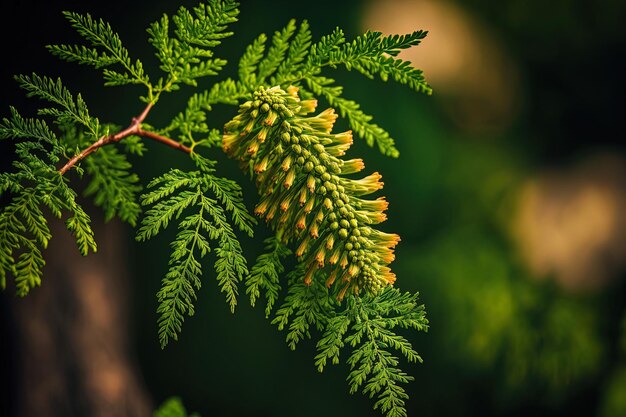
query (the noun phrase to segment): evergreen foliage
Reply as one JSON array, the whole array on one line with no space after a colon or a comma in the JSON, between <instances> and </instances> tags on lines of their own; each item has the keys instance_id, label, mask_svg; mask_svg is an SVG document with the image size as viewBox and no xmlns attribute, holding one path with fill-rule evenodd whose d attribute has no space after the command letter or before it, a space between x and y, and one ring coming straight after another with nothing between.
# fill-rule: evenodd
<instances>
[{"instance_id":1,"label":"evergreen foliage","mask_svg":"<svg viewBox=\"0 0 626 417\"><path fill-rule=\"evenodd\" d=\"M179 8L178 12L172 19L176 27L174 39L169 36L169 17L164 14L160 21L153 23L148 30L150 41L157 51L157 56L161 63L161 68L167 75L166 79L160 79L157 85L157 91L175 91L180 83L196 86L198 78L210 75L216 75L226 65L226 60L218 58L213 59L212 49L220 44L222 39L232 35L232 32L226 32L227 25L236 21L238 13L237 3L231 1L217 2L213 1L206 4L201 4L194 8L192 13L184 7Z\"/></svg>"},{"instance_id":2,"label":"evergreen foliage","mask_svg":"<svg viewBox=\"0 0 626 417\"><path fill-rule=\"evenodd\" d=\"M200 417L198 413L188 414L180 398L176 397L172 397L166 401L153 413L153 417Z\"/></svg>"},{"instance_id":3,"label":"evergreen foliage","mask_svg":"<svg viewBox=\"0 0 626 417\"><path fill-rule=\"evenodd\" d=\"M274 305L278 299L281 289L280 280L280 276L285 270L283 263L283 259L291 254L291 250L280 242L276 237L270 237L265 240L266 248L267 252L259 256L246 279L246 292L250 297L250 303L254 307L263 289L267 302L265 310L266 317L269 317Z\"/></svg>"},{"instance_id":4,"label":"evergreen foliage","mask_svg":"<svg viewBox=\"0 0 626 417\"><path fill-rule=\"evenodd\" d=\"M47 101L56 106L54 107L46 107L39 109L39 115L52 116L60 126L65 126L79 125L94 139L100 137L100 124L98 119L90 116L87 106L79 93L75 98L68 89L64 87L60 79L54 80L48 77L41 77L34 73L30 76L22 75L15 76L19 84L27 93L28 97L35 97Z\"/></svg>"},{"instance_id":5,"label":"evergreen foliage","mask_svg":"<svg viewBox=\"0 0 626 417\"><path fill-rule=\"evenodd\" d=\"M142 195L142 205L151 207L145 213L136 240L145 241L156 235L168 226L172 219L179 219L188 208L193 212L179 222L177 235L171 246L170 269L163 280L162 288L157 295L159 302L159 337L163 348L171 337L177 341L185 315L194 315L195 291L201 288L202 267L200 262L212 249L210 241L218 242L213 249L216 257L215 268L217 281L233 312L237 302L238 284L248 273L246 261L243 255L241 246L227 217L228 211L235 226L251 235L254 220L246 211L241 198L241 190L237 184L229 180L215 177L211 164L198 155L192 155L199 169L187 173L174 168L148 184L149 193ZM210 192L215 198L208 197Z\"/></svg>"},{"instance_id":6,"label":"evergreen foliage","mask_svg":"<svg viewBox=\"0 0 626 417\"><path fill-rule=\"evenodd\" d=\"M302 339L319 336L315 365L321 372L328 363L338 363L342 348L349 347L349 392L360 391L377 399L374 406L389 416L406 416L404 384L412 379L400 369L399 354L411 363L422 359L397 329L426 331L428 322L415 294L403 293L393 287L395 276L389 268L399 236L379 231L373 226L385 220L386 200L362 198L382 188L378 172L357 180L346 177L365 168L362 159L342 159L356 135L388 156L399 156L393 138L352 100L343 96L343 88L322 71L339 67L403 84L417 92L431 94L421 72L397 57L399 51L419 44L427 32L419 31L400 36L369 32L349 41L339 28L315 42L307 22L291 21L270 38L262 33L245 50L237 65L237 79L227 78L191 95L184 110L158 128L145 123L162 93L177 91L183 83L197 88L199 78L218 75L228 63L213 52L223 39L231 35L230 25L237 21L238 4L232 1L209 0L189 10L181 6L173 16L164 15L147 30L163 75L149 76L140 60L132 58L116 32L103 20L67 11L64 16L85 40L86 45L52 45L47 48L59 58L102 70L106 86L143 85L145 109L124 129L93 117L80 94L73 94L58 80L35 74L15 77L27 95L47 102L35 118L23 118L14 107L0 125L0 139L14 140L16 157L10 172L0 173L0 193L10 200L0 213L0 285L5 289L8 277L14 277L17 295L23 296L41 283L45 263L42 253L52 239L47 216L63 217L83 256L97 249L89 218L74 190L81 179L87 180L84 194L103 210L106 221L116 217L137 228L137 241L150 240L174 222L177 226L167 271L158 294L158 335L163 348L171 339L178 340L185 316L194 315L194 303L204 277L213 275L230 308L234 312L242 280L253 307L263 297L265 314L285 333L288 345L293 350ZM256 221L246 208L239 183L219 175L210 154L220 147L241 162L242 168L254 178L261 196L254 212L265 219L273 233L265 242L266 250L249 269L238 234L254 236ZM127 155L145 157L143 139L151 139L188 154L196 168L187 171L172 167L143 186ZM207 114L217 103L239 106L239 113L227 124L212 121ZM155 412L155 416L187 416L179 400L173 398ZM347 120L352 131L332 134L333 125L339 115ZM318 98L332 107L314 115ZM209 254L213 259L212 271L204 263ZM295 253L295 267L286 261Z\"/></svg>"},{"instance_id":7,"label":"evergreen foliage","mask_svg":"<svg viewBox=\"0 0 626 417\"><path fill-rule=\"evenodd\" d=\"M143 64L138 60L133 61L130 57L127 49L123 46L118 34L114 32L110 25L101 19L95 20L88 14L83 15L73 12L64 12L65 17L81 36L91 44L92 48L81 45L51 45L47 48L55 55L67 61L93 66L97 68L102 68L106 86L118 86L130 84L139 84L150 87L150 80L143 68ZM116 65L122 68L123 73L105 67Z\"/></svg>"},{"instance_id":8,"label":"evergreen foliage","mask_svg":"<svg viewBox=\"0 0 626 417\"><path fill-rule=\"evenodd\" d=\"M142 190L138 175L130 171L132 167L125 154L121 153L114 147L104 147L91 157L85 160L86 172L92 178L85 191L85 196L92 196L95 204L102 207L107 221L117 216L123 221L135 226L141 213L141 208L137 201L137 194Z\"/></svg>"},{"instance_id":9,"label":"evergreen foliage","mask_svg":"<svg viewBox=\"0 0 626 417\"><path fill-rule=\"evenodd\" d=\"M76 193L69 187L67 178L60 176L54 164L60 160L65 150L49 126L43 120L23 118L16 109L11 108L11 118L4 118L0 124L0 139L32 139L28 141L20 141L15 144L16 158L13 163L14 171L0 174L0 194L11 193L12 201L5 206L0 214L0 286L5 289L7 276L15 277L16 292L20 296L25 296L33 288L41 284L42 269L45 264L42 253L52 238L44 212L47 210L57 218L61 218L64 213L69 216L66 221L68 230L74 234L80 252L86 256L90 250L96 252L96 245L88 216L76 201ZM53 96L60 100L61 96Z\"/></svg>"}]
</instances>

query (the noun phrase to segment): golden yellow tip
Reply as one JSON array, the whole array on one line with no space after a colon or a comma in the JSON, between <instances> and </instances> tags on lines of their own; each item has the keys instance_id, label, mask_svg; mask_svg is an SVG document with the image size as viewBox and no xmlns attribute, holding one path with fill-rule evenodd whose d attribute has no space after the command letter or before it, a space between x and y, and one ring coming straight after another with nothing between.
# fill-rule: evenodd
<instances>
[{"instance_id":1,"label":"golden yellow tip","mask_svg":"<svg viewBox=\"0 0 626 417\"><path fill-rule=\"evenodd\" d=\"M317 269L317 264L315 263L311 263L305 275L304 280L304 284L308 286L312 283L312 279L314 274Z\"/></svg>"},{"instance_id":2,"label":"golden yellow tip","mask_svg":"<svg viewBox=\"0 0 626 417\"><path fill-rule=\"evenodd\" d=\"M300 193L299 199L299 203L301 207L302 206L306 203L307 199L307 189L305 188L303 188Z\"/></svg>"},{"instance_id":3,"label":"golden yellow tip","mask_svg":"<svg viewBox=\"0 0 626 417\"><path fill-rule=\"evenodd\" d=\"M297 95L299 88L296 86L290 85L287 89L287 93L293 97L296 98L298 98L298 93Z\"/></svg>"},{"instance_id":4,"label":"golden yellow tip","mask_svg":"<svg viewBox=\"0 0 626 417\"><path fill-rule=\"evenodd\" d=\"M335 271L333 271L327 279L325 283L326 287L329 288L334 283L337 273L336 269Z\"/></svg>"},{"instance_id":5,"label":"golden yellow tip","mask_svg":"<svg viewBox=\"0 0 626 417\"><path fill-rule=\"evenodd\" d=\"M259 142L257 141L253 141L248 148L247 151L250 154L254 154L258 151L259 147Z\"/></svg>"},{"instance_id":6,"label":"golden yellow tip","mask_svg":"<svg viewBox=\"0 0 626 417\"><path fill-rule=\"evenodd\" d=\"M349 284L346 284L342 290L340 292L337 297L338 301L342 301L345 296L345 292L346 293L349 287Z\"/></svg>"},{"instance_id":7,"label":"golden yellow tip","mask_svg":"<svg viewBox=\"0 0 626 417\"><path fill-rule=\"evenodd\" d=\"M304 214L302 215L301 215L297 222L296 227L300 230L304 230L306 226L306 218Z\"/></svg>"},{"instance_id":8,"label":"golden yellow tip","mask_svg":"<svg viewBox=\"0 0 626 417\"><path fill-rule=\"evenodd\" d=\"M312 198L308 200L305 207L304 208L305 213L307 213L307 214L311 212L315 201L314 200L313 198Z\"/></svg>"},{"instance_id":9,"label":"golden yellow tip","mask_svg":"<svg viewBox=\"0 0 626 417\"><path fill-rule=\"evenodd\" d=\"M310 228L309 231L310 235L314 238L318 238L319 236L318 226L317 223L313 223Z\"/></svg>"},{"instance_id":10,"label":"golden yellow tip","mask_svg":"<svg viewBox=\"0 0 626 417\"><path fill-rule=\"evenodd\" d=\"M287 174L283 185L287 189L291 187L295 178L295 169L291 169Z\"/></svg>"},{"instance_id":11,"label":"golden yellow tip","mask_svg":"<svg viewBox=\"0 0 626 417\"><path fill-rule=\"evenodd\" d=\"M300 101L301 109L299 113L303 114L307 114L313 112L317 106L318 102L314 99L311 99L307 100Z\"/></svg>"},{"instance_id":12,"label":"golden yellow tip","mask_svg":"<svg viewBox=\"0 0 626 417\"><path fill-rule=\"evenodd\" d=\"M308 247L308 243L309 239L307 236L300 244L297 249L295 253L297 257L301 257L306 251Z\"/></svg>"}]
</instances>

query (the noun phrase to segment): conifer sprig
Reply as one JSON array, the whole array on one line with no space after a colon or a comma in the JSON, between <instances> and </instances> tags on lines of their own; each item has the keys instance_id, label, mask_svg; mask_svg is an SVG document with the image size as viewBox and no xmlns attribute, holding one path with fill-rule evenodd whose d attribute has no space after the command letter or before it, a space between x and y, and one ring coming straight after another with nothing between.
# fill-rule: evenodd
<instances>
[{"instance_id":1,"label":"conifer sprig","mask_svg":"<svg viewBox=\"0 0 626 417\"><path fill-rule=\"evenodd\" d=\"M58 80L35 74L15 77L27 94L50 103L38 111L40 118L24 118L12 107L11 116L0 121L0 139L15 139L14 171L0 174L0 194L10 201L0 212L0 287L5 288L8 277L14 277L17 293L23 296L42 282L43 252L53 237L48 224L49 215L64 219L83 256L97 249L88 215L78 203L69 172L89 177L85 194L104 210L106 220L116 217L134 225L138 222L137 241L149 240L174 222L177 226L168 268L157 296L159 337L162 346L179 336L185 316L193 315L196 295L201 286L207 257L211 254L216 280L232 312L236 306L240 283L243 279L252 305L264 297L266 317L279 305L272 320L285 335L292 350L302 340L320 334L314 363L321 372L328 363L337 363L342 350L349 349L349 388L376 398L375 406L391 417L406 417L404 383L412 379L400 369L398 353L411 363L422 359L397 329L427 330L427 322L416 295L404 294L392 287L396 277L389 268L399 236L376 230L375 225L385 220L386 200L363 198L383 187L378 172L356 180L347 176L365 169L361 158L342 159L356 135L388 156L398 156L393 138L353 101L343 96L343 88L323 73L330 68L344 67L369 77L395 81L421 93L431 94L421 72L397 57L400 51L419 44L427 32L418 31L400 36L369 32L348 41L340 28L314 42L308 23L292 21L269 37L261 33L246 49L238 64L238 79L226 78L191 96L185 109L159 129L145 122L162 93L177 91L183 83L197 88L199 78L217 75L227 63L213 51L226 37L231 36L230 25L238 20L238 3L231 0L207 0L191 10L181 6L173 16L164 15L147 30L164 75L150 78L139 60L133 58L109 24L88 14L64 13L69 22L88 43L84 45L52 45L47 48L59 58L101 69L107 86L143 85L145 107L124 129L102 122L92 115L80 94L73 94ZM219 145L255 178L261 196L254 213L268 222L275 235L266 240L266 250L249 271L237 233L253 236L256 221L244 205L241 187L234 181L217 175L215 162L199 154ZM147 185L148 189L138 198L143 187L126 154L144 156L144 137L189 154L197 169L185 171L172 167ZM215 104L239 105L239 114L222 129L210 123L207 114ZM166 403L157 413L187 415L179 400ZM337 112L348 121L351 131L332 133ZM283 280L288 255L296 254L297 263ZM332 108L314 114L318 104L314 97L325 100ZM280 303L284 286L287 294Z\"/></svg>"},{"instance_id":2,"label":"conifer sprig","mask_svg":"<svg viewBox=\"0 0 626 417\"><path fill-rule=\"evenodd\" d=\"M132 166L125 154L121 153L114 147L104 147L85 161L87 174L92 178L85 191L85 196L93 196L94 203L103 208L106 222L117 216L134 227L141 213L141 209L138 203L137 195L142 189L138 175L131 171Z\"/></svg>"},{"instance_id":3,"label":"conifer sprig","mask_svg":"<svg viewBox=\"0 0 626 417\"><path fill-rule=\"evenodd\" d=\"M266 250L267 252L259 256L246 279L246 292L250 297L250 303L254 307L258 298L261 296L261 291L263 291L267 302L265 310L266 317L269 317L274 305L278 299L281 291L280 276L285 270L282 259L292 254L291 250L283 244L275 236L265 239Z\"/></svg>"},{"instance_id":4,"label":"conifer sprig","mask_svg":"<svg viewBox=\"0 0 626 417\"><path fill-rule=\"evenodd\" d=\"M192 150L188 147L181 143L152 131L144 130L142 124L153 106L149 103L144 109L140 115L132 119L130 125L126 128L115 133L109 133L99 137L96 141L83 150L79 152L67 161L67 163L58 171L63 175L78 163L99 149L105 146L117 143L126 138L134 136L148 138L184 152L190 154Z\"/></svg>"},{"instance_id":5,"label":"conifer sprig","mask_svg":"<svg viewBox=\"0 0 626 417\"><path fill-rule=\"evenodd\" d=\"M47 48L55 55L68 61L93 66L97 68L102 68L106 86L118 86L130 84L140 84L145 86L150 90L146 101L153 101L152 88L148 75L144 72L142 61L131 59L128 51L123 45L118 34L114 32L110 25L101 19L94 19L88 14L83 15L73 12L64 12L65 16L78 33L91 44L91 48L80 45L51 45ZM116 64L123 69L123 72L106 68Z\"/></svg>"},{"instance_id":6,"label":"conifer sprig","mask_svg":"<svg viewBox=\"0 0 626 417\"><path fill-rule=\"evenodd\" d=\"M196 413L188 414L180 398L176 397L172 397L168 399L155 410L152 417L200 417L200 415Z\"/></svg>"},{"instance_id":7,"label":"conifer sprig","mask_svg":"<svg viewBox=\"0 0 626 417\"><path fill-rule=\"evenodd\" d=\"M193 9L193 13L182 6L172 19L176 27L175 32L175 37L170 37L169 30L169 17L164 14L160 20L152 24L148 30L150 41L157 51L157 56L161 63L161 68L167 75L166 79L160 79L155 89L159 92L176 91L181 83L197 86L197 78L218 74L228 61L220 58L214 58L212 49L219 45L223 39L233 34L226 30L229 24L237 21L238 9L238 3L231 1L220 1L210 0L206 3L202 3Z\"/></svg>"},{"instance_id":8,"label":"conifer sprig","mask_svg":"<svg viewBox=\"0 0 626 417\"><path fill-rule=\"evenodd\" d=\"M241 231L250 234L255 221L246 211L241 198L241 190L236 183L215 176L210 162L195 153L193 157L199 169L189 172L173 169L152 181L148 186L149 192L142 196L142 205L151 207L145 214L137 234L137 241L145 241L153 237L167 227L172 220L181 218L184 212L193 211L179 222L177 235L171 246L173 251L170 260L170 269L162 282L162 287L158 294L159 336L163 348L171 338L177 341L185 315L193 316L196 291L201 288L202 267L200 261L212 250L215 254L216 260L214 266L218 283L232 311L237 304L238 284L248 273L247 264L241 246L227 217L228 212L236 227ZM215 198L208 197L210 192Z\"/></svg>"},{"instance_id":9,"label":"conifer sprig","mask_svg":"<svg viewBox=\"0 0 626 417\"><path fill-rule=\"evenodd\" d=\"M329 319L322 336L317 345L318 353L315 358L315 364L320 372L324 369L329 361L334 364L339 363L339 357L342 349L348 346L353 350L347 361L351 369L348 379L351 394L362 388L364 394L377 399L374 408L380 408L387 416L406 417L405 402L408 396L401 384L405 384L414 379L399 368L399 358L393 355L392 350L399 352L409 363L423 360L404 337L395 333L394 329L413 329L419 331L426 331L428 327L423 306L418 304L417 294L402 293L397 289L388 287L376 296L368 295L361 297L348 296L346 308Z\"/></svg>"},{"instance_id":10,"label":"conifer sprig","mask_svg":"<svg viewBox=\"0 0 626 417\"><path fill-rule=\"evenodd\" d=\"M311 330L314 329L321 332L334 312L338 302L330 295L331 293L321 280L314 280L308 285L302 282L302 277L306 270L305 265L301 263L288 274L287 279L289 286L288 292L283 303L277 311L272 323L277 325L279 330L287 329L286 341L291 350L295 350L299 342L306 338L311 338Z\"/></svg>"},{"instance_id":11,"label":"conifer sprig","mask_svg":"<svg viewBox=\"0 0 626 417\"><path fill-rule=\"evenodd\" d=\"M361 179L352 179L344 176L363 170L364 165L361 159L341 159L352 143L351 132L331 133L337 116L331 108L312 116L318 103L313 99L301 100L294 86L285 91L278 86L257 91L251 100L242 104L238 115L225 126L223 146L228 155L239 160L244 171L253 173L261 198L254 211L277 232L270 244L294 245L299 264L288 276L288 294L272 320L280 330L287 329L287 345L293 350L302 339L311 337L313 328L324 334L318 343L316 365L321 372L328 362L338 363L340 350L348 344L353 350L348 360L352 370L348 379L351 393L361 389L369 397L378 396L374 408L380 408L387 416L406 417L405 401L408 397L401 385L412 379L400 369L398 359L390 350L398 350L409 362L422 360L405 338L393 332L394 327L426 331L427 325L422 306L417 304L417 295L403 294L390 286L396 278L387 265L394 259L393 248L399 240L399 236L378 231L371 226L385 220L386 201L382 198L368 200L361 198L382 188L379 174L375 173ZM253 303L258 296L260 283L266 284L270 298L279 289L275 270L267 267L268 261L277 254L271 252L260 257L249 280ZM343 309L340 301L347 296L347 301ZM278 258L271 263L283 266Z\"/></svg>"},{"instance_id":12,"label":"conifer sprig","mask_svg":"<svg viewBox=\"0 0 626 417\"><path fill-rule=\"evenodd\" d=\"M34 73L30 76L24 75L19 75L15 77L20 87L24 89L29 97L36 97L44 100L56 105L55 107L41 108L39 114L54 117L60 125L80 125L87 130L92 137L97 138L100 134L100 121L90 115L86 104L79 93L75 98L72 94L62 83L61 79L54 80L48 77L42 77Z\"/></svg>"},{"instance_id":13,"label":"conifer sprig","mask_svg":"<svg viewBox=\"0 0 626 417\"><path fill-rule=\"evenodd\" d=\"M0 174L0 195L8 193L10 197L10 203L0 211L0 287L5 288L7 276L14 276L17 295L24 296L33 288L40 285L45 263L42 252L47 246L52 237L48 224L46 208L58 219L65 213L69 215L66 222L68 230L74 235L80 252L85 256L90 251L96 252L96 245L88 216L76 201L76 194L68 185L67 180L59 175L54 164L58 161L65 149L53 131L43 120L23 118L16 110L11 108L12 117L3 119L0 123L0 139L14 139L19 141L15 143L17 159L13 162L14 172Z\"/></svg>"}]
</instances>

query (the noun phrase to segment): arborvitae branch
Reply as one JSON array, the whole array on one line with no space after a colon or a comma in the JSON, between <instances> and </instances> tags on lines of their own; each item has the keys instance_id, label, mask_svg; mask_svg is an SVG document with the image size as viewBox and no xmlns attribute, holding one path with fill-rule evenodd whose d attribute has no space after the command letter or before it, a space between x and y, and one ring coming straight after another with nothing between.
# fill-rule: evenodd
<instances>
[{"instance_id":1,"label":"arborvitae branch","mask_svg":"<svg viewBox=\"0 0 626 417\"><path fill-rule=\"evenodd\" d=\"M388 350L397 349L410 361L421 360L408 341L391 330L395 327L425 330L427 326L422 307L417 305L415 296L400 293L390 287L396 278L387 265L394 259L393 248L399 240L399 236L380 232L371 226L385 220L386 201L382 198L367 200L360 198L382 188L378 172L356 181L342 176L361 171L365 166L360 159L345 160L341 159L352 143L351 132L331 133L337 116L331 108L313 116L307 116L316 109L316 100L300 100L295 86L285 91L278 87L257 91L251 100L241 105L239 114L226 125L223 146L227 153L241 161L242 168L254 174L261 198L254 213L263 217L277 233L276 242L294 245L300 263L292 273L288 293L273 321L281 330L287 328L287 343L293 350L301 339L311 337L311 327L325 332L318 345L316 365L322 371L328 360L337 364L340 350L348 343L354 350L348 361L352 369L349 379L352 393L364 385L363 393L380 398L375 405L389 416L402 417L406 415L404 405L407 395L400 385L412 379L399 369L398 360ZM266 266L267 262L282 265L276 255L270 253L259 258L249 282L252 303L260 295L259 288L264 284L271 302L278 288L276 271ZM332 296L340 302L348 294L348 303L343 312Z\"/></svg>"},{"instance_id":2,"label":"arborvitae branch","mask_svg":"<svg viewBox=\"0 0 626 417\"><path fill-rule=\"evenodd\" d=\"M232 311L237 303L238 284L248 273L245 259L242 254L242 249L226 216L229 211L235 220L235 224L241 231L250 232L254 219L245 212L242 204L240 187L231 182L227 188L216 184L225 184L226 180L215 177L210 163L198 155L192 154L199 170L187 172L174 169L151 182L148 187L152 191L142 196L142 205L152 205L145 215L137 235L137 240L142 241L148 240L167 227L173 219L177 219L188 209L193 209L197 212L184 218L179 224L179 231L172 245L173 252L170 261L170 270L164 279L162 287L158 294L159 334L162 346L166 345L170 338L177 340L185 315L193 315L194 311L195 290L200 288L202 275L199 261L212 250L216 253L215 269L217 274L216 278ZM213 192L217 199L207 197L208 192ZM217 242L216 247L212 248L209 241Z\"/></svg>"},{"instance_id":3,"label":"arborvitae branch","mask_svg":"<svg viewBox=\"0 0 626 417\"><path fill-rule=\"evenodd\" d=\"M43 108L39 110L39 115L46 115L54 117L61 124L77 124L81 125L88 130L93 137L98 137L100 133L100 124L98 119L90 116L87 106L79 93L75 98L62 83L60 78L56 80L46 77L41 77L34 73L31 76L19 75L15 77L21 88L27 91L28 97L36 97L47 101L57 106L53 108Z\"/></svg>"},{"instance_id":4,"label":"arborvitae branch","mask_svg":"<svg viewBox=\"0 0 626 417\"><path fill-rule=\"evenodd\" d=\"M250 297L250 303L254 307L258 298L261 296L261 290L265 291L265 296L267 303L265 310L266 317L269 317L273 307L278 298L281 289L280 280L280 275L284 272L285 268L282 263L282 259L291 254L291 251L275 237L270 237L264 241L267 252L258 257L246 280L246 292Z\"/></svg>"},{"instance_id":5,"label":"arborvitae branch","mask_svg":"<svg viewBox=\"0 0 626 417\"><path fill-rule=\"evenodd\" d=\"M345 346L350 346L353 350L347 361L351 368L348 380L351 394L363 388L363 393L371 397L378 396L375 406L388 416L407 417L403 402L409 397L400 384L404 384L414 379L399 369L399 360L389 350L396 350L410 362L422 361L420 357L407 340L394 332L395 328L420 330L425 331L428 327L428 322L425 317L423 306L417 303L417 294L401 293L396 289L388 287L377 296L368 295L362 298L352 296L348 298L346 309L330 319L322 337L317 345L316 365L321 372L329 360L334 364L338 363L340 352Z\"/></svg>"},{"instance_id":6,"label":"arborvitae branch","mask_svg":"<svg viewBox=\"0 0 626 417\"><path fill-rule=\"evenodd\" d=\"M83 15L72 12L64 12L65 16L80 35L92 44L92 48L76 45L51 45L47 48L54 54L65 60L93 66L97 68L104 68L103 72L105 80L105 85L111 85L142 84L148 88L149 92L147 101L151 102L155 99L152 94L152 87L148 76L144 71L141 61L137 60L133 63L126 48L122 44L120 38L113 30L110 25L101 19L95 20L89 14ZM120 66L126 71L122 73L106 68L115 64Z\"/></svg>"},{"instance_id":7,"label":"arborvitae branch","mask_svg":"<svg viewBox=\"0 0 626 417\"><path fill-rule=\"evenodd\" d=\"M89 250L96 252L96 247L89 217L75 201L76 193L68 187L67 181L57 173L54 165L43 160L38 154L50 153L46 156L49 161L56 161L62 148L51 134L45 124L27 121L15 112L12 120L4 119L0 126L0 139L24 136L29 130L33 136L44 134L52 148L27 146L28 142L18 143L16 146L19 159L12 164L18 171L0 175L0 195L7 191L13 194L13 199L0 213L0 286L5 287L7 275L14 275L18 295L24 296L34 287L40 285L44 263L42 252L46 247L51 236L46 217L40 207L47 207L53 215L60 218L63 212L70 212L70 217L66 220L67 227L75 236L80 252L86 256Z\"/></svg>"},{"instance_id":8,"label":"arborvitae branch","mask_svg":"<svg viewBox=\"0 0 626 417\"><path fill-rule=\"evenodd\" d=\"M299 264L287 277L289 285L288 293L283 303L276 313L272 323L277 325L279 330L287 329L286 343L294 351L299 342L305 338L311 338L311 328L322 331L334 313L337 303L330 295L330 292L321 279L314 280L308 285L300 280L306 271L305 264Z\"/></svg>"},{"instance_id":9,"label":"arborvitae branch","mask_svg":"<svg viewBox=\"0 0 626 417\"><path fill-rule=\"evenodd\" d=\"M150 240L175 221L178 230L171 246L169 268L158 294L158 334L162 346L179 336L185 316L193 315L196 295L206 274L202 262L208 255L214 256L213 275L233 312L242 279L253 306L262 296L266 299L265 314L269 317L285 285L287 294L271 320L287 333L287 343L293 350L301 340L320 333L314 365L321 371L329 363L337 363L342 349L352 349L348 357L350 390L378 397L375 406L391 417L405 417L406 392L401 386L412 378L400 370L396 350L409 362L422 360L396 328L425 331L428 323L415 295L403 293L392 287L396 278L389 268L399 236L380 231L374 226L385 220L386 199L368 200L362 197L383 188L378 172L357 180L346 176L363 170L362 159L341 159L352 143L353 133L388 156L398 156L394 141L356 102L343 96L343 88L322 72L340 66L373 77L399 82L418 92L431 93L420 70L397 58L399 51L419 44L427 32L388 36L372 31L348 41L340 28L314 42L306 20L298 26L294 19L273 34L270 45L265 34L258 36L239 59L238 79L224 78L206 90L194 92L177 116L162 123L163 129L147 125L146 118L163 93L178 91L182 83L197 87L197 79L218 74L227 63L212 50L232 33L228 27L238 19L238 3L228 0L209 0L190 10L181 6L173 16L164 15L147 30L164 74L150 79L140 60L132 59L117 33L103 20L66 11L65 16L84 39L88 45L52 45L47 48L59 58L102 69L106 86L134 84L145 86L144 109L125 129L104 123L92 115L80 94L73 95L60 81L34 74L15 77L27 94L50 103L38 111L39 118L24 118L14 109L0 123L0 139L15 139L15 159L12 172L0 173L0 193L11 200L0 212L0 287L5 288L8 276L14 277L17 294L23 296L42 282L43 252L51 238L47 216L64 217L82 255L97 249L88 215L78 203L67 171L89 176L85 194L104 210L106 220L116 217L138 227L137 241ZM240 185L216 174L216 162L198 153L220 146L254 177L261 196L254 213L265 219L275 234L265 241L266 250L249 271L237 231L252 237L256 223L245 206ZM197 168L186 172L172 167L150 182L139 199L142 186L126 154L144 155L143 137L187 153ZM239 105L239 114L224 126L210 124L207 113L217 104ZM157 415L187 415L179 401L172 400L157 411ZM353 129L344 133L331 132L339 113ZM283 279L284 259L293 252L298 264ZM312 116L318 104L315 98L323 99L332 107Z\"/></svg>"},{"instance_id":10,"label":"arborvitae branch","mask_svg":"<svg viewBox=\"0 0 626 417\"><path fill-rule=\"evenodd\" d=\"M227 64L226 60L214 57L211 49L219 45L223 39L233 34L225 30L228 25L236 21L238 3L231 1L215 1L211 0L194 8L192 13L184 7L179 8L178 12L172 19L176 27L174 38L169 36L169 19L167 15L163 15L159 21L153 23L148 30L150 41L157 50L157 56L161 62L161 69L168 75L166 80L160 80L156 88L158 92L174 91L178 89L178 84L183 83L196 86L198 78L216 74Z\"/></svg>"}]
</instances>

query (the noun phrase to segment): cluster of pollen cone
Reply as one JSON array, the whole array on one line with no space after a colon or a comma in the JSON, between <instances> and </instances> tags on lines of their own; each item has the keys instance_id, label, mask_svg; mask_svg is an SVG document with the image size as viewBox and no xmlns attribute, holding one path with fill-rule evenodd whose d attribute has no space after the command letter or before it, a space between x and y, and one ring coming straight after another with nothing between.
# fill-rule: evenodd
<instances>
[{"instance_id":1,"label":"cluster of pollen cone","mask_svg":"<svg viewBox=\"0 0 626 417\"><path fill-rule=\"evenodd\" d=\"M307 116L316 110L317 100L300 100L297 87L289 87L286 91L278 87L255 91L253 99L242 104L236 117L226 124L222 146L228 155L239 160L248 169L253 171L261 197L254 214L265 219L276 231L284 243L295 243L296 255L306 267L304 282L309 285L319 269L325 269L326 286L339 285L338 299L342 299L348 290L358 294L361 289L374 293L395 281L395 275L387 265L394 260L393 249L400 239L398 235L381 232L371 226L387 219L384 213L389 203L383 198L368 200L361 198L382 188L381 175L375 173L360 179L351 179L344 176L363 170L364 166L362 159L340 160L352 143L352 132L331 133L337 115L332 108L315 115Z\"/></svg>"}]
</instances>

